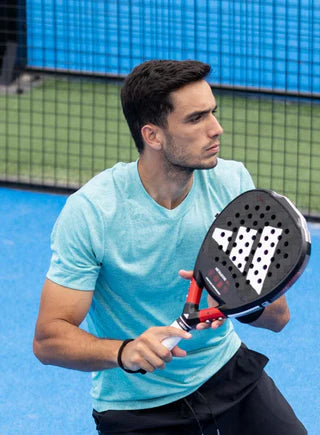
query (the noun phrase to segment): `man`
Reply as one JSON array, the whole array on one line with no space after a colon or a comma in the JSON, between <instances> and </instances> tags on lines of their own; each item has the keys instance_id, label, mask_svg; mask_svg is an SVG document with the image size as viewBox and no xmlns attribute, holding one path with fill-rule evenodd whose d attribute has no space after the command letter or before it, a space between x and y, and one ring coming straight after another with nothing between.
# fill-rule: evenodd
<instances>
[{"instance_id":1,"label":"man","mask_svg":"<svg viewBox=\"0 0 320 435\"><path fill-rule=\"evenodd\" d=\"M118 164L95 177L68 200L54 228L52 236L52 260L43 290L34 341L34 352L43 363L93 372L92 396L94 409L93 414L100 434L126 433L181 434L286 434L294 435L307 433L264 370L268 358L245 347L235 332L230 320L201 324L192 335L168 325L180 314L187 291L187 283L181 278L191 279L193 265L203 238L217 213L240 193L255 186L242 163L217 159L223 130L215 116L217 105L210 87L205 79L210 71L209 65L195 61L148 61L136 67L126 79L121 95L123 110L140 155L138 161L128 164ZM280 331L290 319L286 300L283 296L260 312L242 319L254 326ZM170 335L185 338L170 352L161 342ZM86 315L89 333L78 328Z\"/></svg>"}]
</instances>

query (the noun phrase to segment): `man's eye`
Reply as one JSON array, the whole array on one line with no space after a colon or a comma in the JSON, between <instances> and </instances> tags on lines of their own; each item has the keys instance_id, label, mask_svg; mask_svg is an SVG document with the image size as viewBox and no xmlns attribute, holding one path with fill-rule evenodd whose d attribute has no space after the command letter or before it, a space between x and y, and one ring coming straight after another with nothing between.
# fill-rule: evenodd
<instances>
[{"instance_id":1,"label":"man's eye","mask_svg":"<svg viewBox=\"0 0 320 435\"><path fill-rule=\"evenodd\" d=\"M197 122L201 120L202 116L203 115L198 115L196 116L192 118L191 117L191 122Z\"/></svg>"}]
</instances>

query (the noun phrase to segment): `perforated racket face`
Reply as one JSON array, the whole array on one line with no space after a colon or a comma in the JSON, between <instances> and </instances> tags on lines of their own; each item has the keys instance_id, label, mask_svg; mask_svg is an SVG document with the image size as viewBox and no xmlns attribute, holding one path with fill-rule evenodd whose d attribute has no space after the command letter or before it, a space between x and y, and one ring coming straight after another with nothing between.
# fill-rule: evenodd
<instances>
[{"instance_id":1,"label":"perforated racket face","mask_svg":"<svg viewBox=\"0 0 320 435\"><path fill-rule=\"evenodd\" d=\"M304 218L288 199L271 191L255 189L244 193L231 202L217 217L209 230L200 250L195 267L194 275L198 284L205 287L209 293L219 302L219 309L227 315L239 315L249 311L254 307L263 306L271 302L285 292L288 287L300 276L307 262L310 252L310 238Z\"/></svg>"}]
</instances>

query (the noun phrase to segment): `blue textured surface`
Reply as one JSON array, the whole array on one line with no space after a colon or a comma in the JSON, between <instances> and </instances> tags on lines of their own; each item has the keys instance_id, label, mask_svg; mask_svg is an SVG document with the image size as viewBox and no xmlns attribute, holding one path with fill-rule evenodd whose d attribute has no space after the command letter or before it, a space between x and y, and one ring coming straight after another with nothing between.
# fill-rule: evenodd
<instances>
[{"instance_id":1,"label":"blue textured surface","mask_svg":"<svg viewBox=\"0 0 320 435\"><path fill-rule=\"evenodd\" d=\"M91 416L90 389L90 374L48 366L42 366L32 354L32 341L41 290L50 259L49 239L53 224L67 197L57 195L22 191L0 188L0 344L0 433L4 435L45 435L96 434ZM292 316L291 320L283 332L278 334L234 322L244 342L253 348L267 354L270 359L267 369L306 426L310 435L318 435L320 424L320 390L319 369L320 349L319 345L320 323L318 290L320 282L319 264L320 248L320 226L310 225L313 242L311 259L303 276L287 294Z\"/></svg>"},{"instance_id":2,"label":"blue textured surface","mask_svg":"<svg viewBox=\"0 0 320 435\"><path fill-rule=\"evenodd\" d=\"M210 63L213 67L211 82L219 84L320 93L320 7L314 0L283 0L262 2L258 0L247 2L239 0L206 1L198 0L165 0L160 2L139 0L98 0L94 1L82 0L54 1L26 0L28 65L32 66L98 73L126 74L137 64L150 58L196 59Z\"/></svg>"}]
</instances>

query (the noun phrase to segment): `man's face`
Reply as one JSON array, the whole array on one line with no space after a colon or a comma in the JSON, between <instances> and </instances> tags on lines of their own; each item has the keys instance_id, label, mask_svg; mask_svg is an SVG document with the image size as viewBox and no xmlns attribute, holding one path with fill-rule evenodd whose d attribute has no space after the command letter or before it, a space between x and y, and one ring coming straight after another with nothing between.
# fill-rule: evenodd
<instances>
[{"instance_id":1,"label":"man's face","mask_svg":"<svg viewBox=\"0 0 320 435\"><path fill-rule=\"evenodd\" d=\"M172 102L175 109L167 116L167 128L163 130L164 137L163 150L164 155L168 163L176 167L192 169L208 169L214 167L217 162L217 155L219 151L220 142L219 138L224 131L214 115L217 106L209 84L204 80L199 81L189 84L171 94Z\"/></svg>"}]
</instances>

